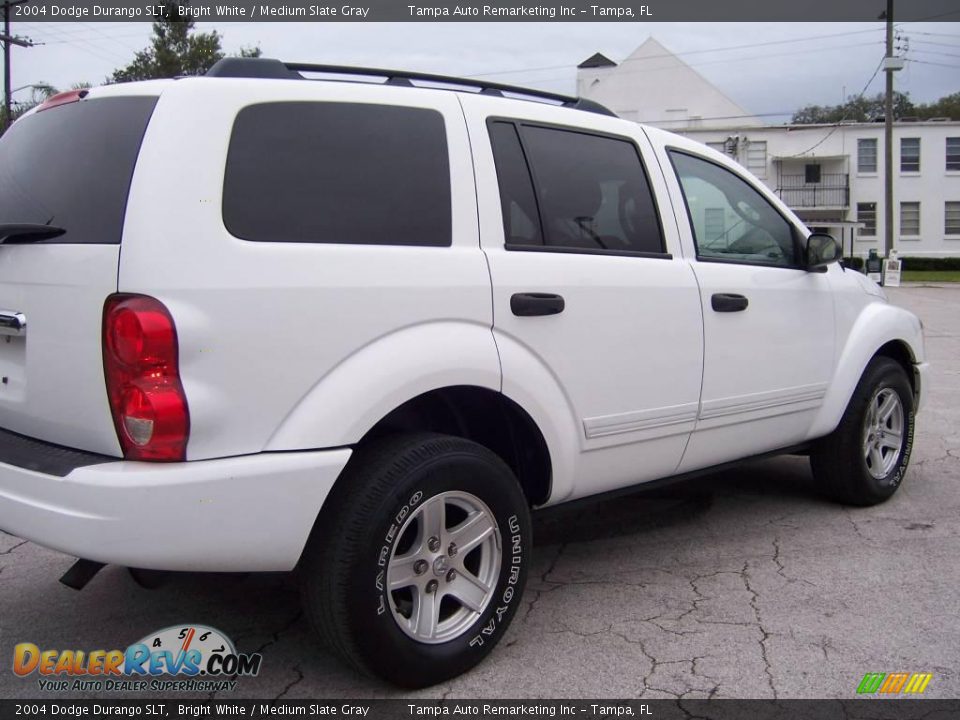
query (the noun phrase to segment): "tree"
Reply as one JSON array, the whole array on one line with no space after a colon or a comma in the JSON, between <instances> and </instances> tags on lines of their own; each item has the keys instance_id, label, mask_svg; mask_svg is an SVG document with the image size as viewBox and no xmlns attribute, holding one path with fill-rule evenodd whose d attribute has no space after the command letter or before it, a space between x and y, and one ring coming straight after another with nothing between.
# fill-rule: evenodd
<instances>
[{"instance_id":1,"label":"tree","mask_svg":"<svg viewBox=\"0 0 960 720\"><path fill-rule=\"evenodd\" d=\"M808 105L798 110L791 121L795 124L830 124L842 122L869 122L883 119L885 112L885 100L883 92L869 98L862 96L852 96L843 104L831 106ZM917 110L906 93L894 93L894 118L898 119L915 115Z\"/></svg>"},{"instance_id":2,"label":"tree","mask_svg":"<svg viewBox=\"0 0 960 720\"><path fill-rule=\"evenodd\" d=\"M225 56L221 48L221 38L218 32L195 32L195 22L185 13L183 5L167 5L164 18L153 23L153 34L150 45L136 54L133 61L125 67L115 70L108 82L120 82L173 77L183 75L202 75L214 64ZM240 57L259 57L262 51L257 47L240 49Z\"/></svg>"},{"instance_id":3,"label":"tree","mask_svg":"<svg viewBox=\"0 0 960 720\"><path fill-rule=\"evenodd\" d=\"M52 96L59 92L56 88L49 84L44 82L40 82L24 88L20 88L20 90L30 89L30 96L28 100L13 101L10 116L8 124L5 109L0 103L0 136L4 133L8 126L19 117Z\"/></svg>"},{"instance_id":4,"label":"tree","mask_svg":"<svg viewBox=\"0 0 960 720\"><path fill-rule=\"evenodd\" d=\"M940 118L949 118L953 120L960 120L960 91L943 97L938 100L929 104L924 104L917 106L917 114L921 119Z\"/></svg>"}]
</instances>

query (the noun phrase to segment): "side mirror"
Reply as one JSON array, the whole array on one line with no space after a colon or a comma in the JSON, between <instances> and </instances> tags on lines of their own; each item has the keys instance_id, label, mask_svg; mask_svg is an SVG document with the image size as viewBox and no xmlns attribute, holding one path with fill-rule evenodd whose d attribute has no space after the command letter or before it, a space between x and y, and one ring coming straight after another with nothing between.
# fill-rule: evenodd
<instances>
[{"instance_id":1,"label":"side mirror","mask_svg":"<svg viewBox=\"0 0 960 720\"><path fill-rule=\"evenodd\" d=\"M813 233L807 239L805 243L806 269L810 272L826 272L829 264L839 261L840 257L840 249L835 239L831 235L820 233Z\"/></svg>"}]
</instances>

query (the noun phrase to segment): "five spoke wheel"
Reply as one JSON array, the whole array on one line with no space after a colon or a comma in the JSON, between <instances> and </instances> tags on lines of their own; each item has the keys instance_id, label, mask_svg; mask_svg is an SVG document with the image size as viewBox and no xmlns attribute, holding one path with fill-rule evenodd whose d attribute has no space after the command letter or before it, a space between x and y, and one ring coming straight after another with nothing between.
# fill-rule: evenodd
<instances>
[{"instance_id":1,"label":"five spoke wheel","mask_svg":"<svg viewBox=\"0 0 960 720\"><path fill-rule=\"evenodd\" d=\"M862 447L868 472L876 479L882 479L887 477L898 461L903 444L904 418L903 406L896 391L890 388L880 388L874 395L864 416L863 441Z\"/></svg>"},{"instance_id":2,"label":"five spoke wheel","mask_svg":"<svg viewBox=\"0 0 960 720\"><path fill-rule=\"evenodd\" d=\"M460 636L472 626L491 600L500 573L500 532L493 514L479 498L466 492L451 491L438 494L420 503L404 524L387 569L387 586L390 592L393 616L402 630L417 641L432 644L446 642Z\"/></svg>"}]
</instances>

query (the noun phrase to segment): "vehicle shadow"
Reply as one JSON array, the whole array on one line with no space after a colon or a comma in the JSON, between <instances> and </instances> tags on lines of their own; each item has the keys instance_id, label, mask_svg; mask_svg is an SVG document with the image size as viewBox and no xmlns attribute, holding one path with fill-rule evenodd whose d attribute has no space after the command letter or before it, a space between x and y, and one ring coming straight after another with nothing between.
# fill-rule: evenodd
<instances>
[{"instance_id":1,"label":"vehicle shadow","mask_svg":"<svg viewBox=\"0 0 960 720\"><path fill-rule=\"evenodd\" d=\"M13 627L26 618L36 628L35 608L44 607L42 634L50 633L47 643L68 640L77 647L98 647L105 643L120 647L161 628L188 622L204 622L226 633L243 652L262 652L271 659L261 676L243 683L251 697L270 696L276 685L285 686L292 672L310 676L303 688L320 689L331 696L396 696L395 692L383 684L355 675L318 644L300 608L297 573L200 573L132 574L123 568L109 566L99 573L80 594L56 584L56 572L69 566L67 558L43 552L43 573L30 569L33 578L4 599ZM562 543L587 543L611 539L627 540L640 546L656 533L686 533L685 526L702 522L720 504L735 518L753 514L756 503L796 504L798 510L825 503L815 494L807 462L800 458L776 458L653 489L647 489L543 512L534 515L535 544L541 547ZM27 691L25 685L0 681L0 692L15 696Z\"/></svg>"}]
</instances>

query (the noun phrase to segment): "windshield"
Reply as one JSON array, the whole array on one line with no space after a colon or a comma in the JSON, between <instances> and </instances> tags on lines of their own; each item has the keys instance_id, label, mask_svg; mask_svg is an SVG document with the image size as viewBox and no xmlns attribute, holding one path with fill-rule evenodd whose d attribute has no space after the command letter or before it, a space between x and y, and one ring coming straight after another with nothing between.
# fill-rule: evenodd
<instances>
[{"instance_id":1,"label":"windshield","mask_svg":"<svg viewBox=\"0 0 960 720\"><path fill-rule=\"evenodd\" d=\"M116 244L120 242L128 193L142 138L157 101L156 97L137 96L85 100L49 109L22 119L0 138L0 224L17 223L59 226L67 232L38 242L45 243Z\"/></svg>"}]
</instances>

